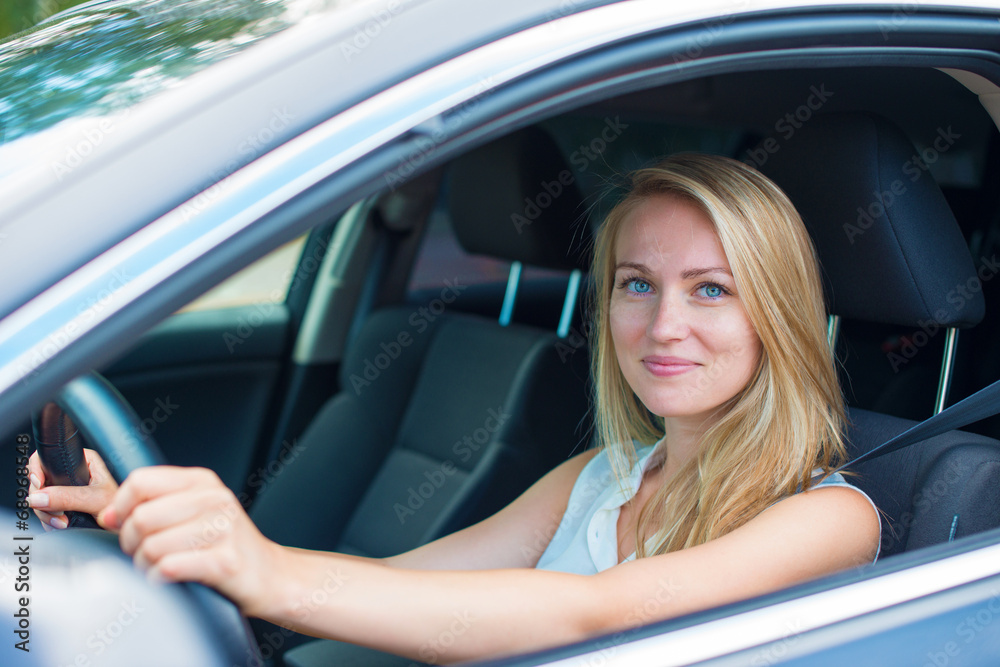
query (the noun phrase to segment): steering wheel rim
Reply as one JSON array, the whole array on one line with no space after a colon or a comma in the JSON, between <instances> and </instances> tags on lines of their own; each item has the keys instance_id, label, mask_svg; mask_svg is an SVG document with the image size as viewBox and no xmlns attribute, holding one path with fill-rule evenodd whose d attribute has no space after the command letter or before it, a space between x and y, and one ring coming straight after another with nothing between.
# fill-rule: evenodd
<instances>
[{"instance_id":1,"label":"steering wheel rim","mask_svg":"<svg viewBox=\"0 0 1000 667\"><path fill-rule=\"evenodd\" d=\"M71 380L58 394L55 401L73 421L84 437L101 455L115 480L120 483L134 470L141 467L166 464L166 459L152 437L142 429L140 418L132 407L108 380L96 372L91 372Z\"/></svg>"},{"instance_id":2,"label":"steering wheel rim","mask_svg":"<svg viewBox=\"0 0 1000 667\"><path fill-rule=\"evenodd\" d=\"M91 447L100 453L113 477L120 483L134 470L140 467L166 464L166 459L153 438L142 429L139 416L118 390L104 377L93 371L69 381L54 400L73 421ZM256 657L261 665L259 649L246 619L232 601L213 589L197 583L176 584L185 590L193 605L201 614L204 623L212 627L224 652L238 664L250 657Z\"/></svg>"}]
</instances>

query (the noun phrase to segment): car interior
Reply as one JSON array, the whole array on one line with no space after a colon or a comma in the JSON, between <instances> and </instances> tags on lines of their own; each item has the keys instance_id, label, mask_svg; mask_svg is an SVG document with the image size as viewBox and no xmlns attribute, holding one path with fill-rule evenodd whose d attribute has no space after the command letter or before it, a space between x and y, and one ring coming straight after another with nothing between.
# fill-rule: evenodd
<instances>
[{"instance_id":1,"label":"car interior","mask_svg":"<svg viewBox=\"0 0 1000 667\"><path fill-rule=\"evenodd\" d=\"M926 66L776 68L711 75L609 98L523 127L383 191L313 230L305 242L287 296L279 304L177 313L102 371L132 404L171 463L210 466L237 493L264 534L283 544L379 557L405 551L478 521L504 506L552 467L593 444L589 398L588 258L592 232L632 171L672 152L692 150L728 155L757 167L788 192L814 238L822 267L842 385L849 408L851 458L999 378L1000 290L994 285L1000 229L1000 191L991 186L1000 167L996 126L976 95L951 73ZM865 463L850 472L882 511L881 559L1000 527L1000 419L994 418ZM266 623L253 623L264 658L298 666L330 663L403 664L400 659L331 641L312 641Z\"/></svg>"}]
</instances>

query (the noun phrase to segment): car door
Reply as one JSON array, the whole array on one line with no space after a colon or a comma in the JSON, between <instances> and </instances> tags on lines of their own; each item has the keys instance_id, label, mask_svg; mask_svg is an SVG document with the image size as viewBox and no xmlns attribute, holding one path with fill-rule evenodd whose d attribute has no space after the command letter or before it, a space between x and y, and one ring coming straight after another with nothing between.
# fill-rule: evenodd
<instances>
[{"instance_id":1,"label":"car door","mask_svg":"<svg viewBox=\"0 0 1000 667\"><path fill-rule=\"evenodd\" d=\"M282 388L288 378L290 345L302 314L301 304L311 284L309 266L302 266L303 249L308 239L304 236L277 249L174 314L139 340L131 350L102 371L138 412L141 430L155 439L168 461L174 464L204 466L213 469L234 492L243 492L258 458L268 447L282 403Z\"/></svg>"}]
</instances>

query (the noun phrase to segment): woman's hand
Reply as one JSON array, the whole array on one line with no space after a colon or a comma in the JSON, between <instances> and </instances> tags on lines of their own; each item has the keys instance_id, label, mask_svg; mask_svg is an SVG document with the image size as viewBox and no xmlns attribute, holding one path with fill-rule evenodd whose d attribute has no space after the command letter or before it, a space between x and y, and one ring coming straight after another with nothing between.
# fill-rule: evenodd
<instances>
[{"instance_id":1,"label":"woman's hand","mask_svg":"<svg viewBox=\"0 0 1000 667\"><path fill-rule=\"evenodd\" d=\"M119 541L124 552L133 556L137 565L148 569L153 578L169 581L196 581L215 588L237 603L244 612L266 607L266 598L274 589L269 583L271 576L281 574L282 548L262 535L245 512L239 501L214 472L206 469L156 466L136 470L126 479L102 517L110 527L119 529Z\"/></svg>"},{"instance_id":2,"label":"woman's hand","mask_svg":"<svg viewBox=\"0 0 1000 667\"><path fill-rule=\"evenodd\" d=\"M101 516L102 511L108 507L118 487L102 459L93 449L83 449L84 454L90 473L90 483L86 486L46 486L47 482L37 453L33 453L29 459L28 466L30 484L29 489L28 503L42 523L46 530L67 528L67 521L64 511L77 511L92 514L102 528L108 528Z\"/></svg>"}]
</instances>

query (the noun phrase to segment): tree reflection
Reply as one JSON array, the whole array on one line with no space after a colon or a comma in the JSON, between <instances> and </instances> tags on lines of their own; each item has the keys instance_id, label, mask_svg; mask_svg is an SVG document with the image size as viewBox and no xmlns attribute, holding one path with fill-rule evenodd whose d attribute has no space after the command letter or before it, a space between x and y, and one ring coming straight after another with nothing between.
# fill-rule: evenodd
<instances>
[{"instance_id":1,"label":"tree reflection","mask_svg":"<svg viewBox=\"0 0 1000 667\"><path fill-rule=\"evenodd\" d=\"M290 25L290 6L324 6L323 0L108 0L84 4L26 31L0 45L0 111L2 143L45 129L67 118L84 115L102 115L120 111L231 54Z\"/></svg>"},{"instance_id":2,"label":"tree reflection","mask_svg":"<svg viewBox=\"0 0 1000 667\"><path fill-rule=\"evenodd\" d=\"M86 0L6 0L0 7L0 40L27 29L58 12L81 3Z\"/></svg>"}]
</instances>

